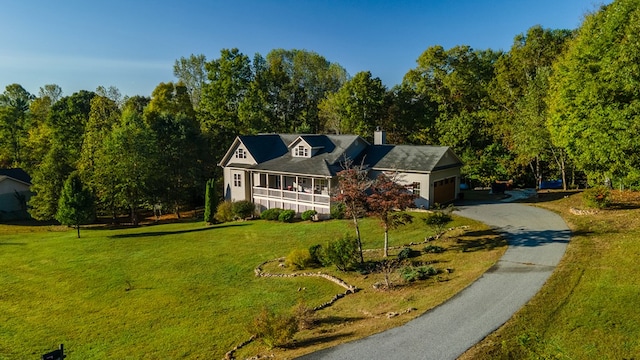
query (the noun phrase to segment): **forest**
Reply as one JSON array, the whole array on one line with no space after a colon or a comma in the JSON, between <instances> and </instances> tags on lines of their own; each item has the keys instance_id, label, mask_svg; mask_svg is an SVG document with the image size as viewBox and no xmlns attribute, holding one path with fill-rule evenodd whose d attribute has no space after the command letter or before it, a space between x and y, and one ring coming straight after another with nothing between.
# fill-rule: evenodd
<instances>
[{"instance_id":1,"label":"forest","mask_svg":"<svg viewBox=\"0 0 640 360\"><path fill-rule=\"evenodd\" d=\"M517 185L534 187L542 180L561 179L565 187L605 184L615 187L637 189L640 185L640 38L640 7L635 0L617 0L586 16L579 29L547 29L534 25L526 33L516 35L509 51L481 50L462 45L446 49L438 45L427 48L406 73L401 83L388 88L368 70L349 75L343 67L310 50L278 49L251 57L236 49L221 49L219 57L209 61L203 54L178 58L173 66L175 81L158 84L150 96L123 97L114 85L63 96L63 89L54 84L42 85L38 94L31 94L18 84L7 85L0 97L0 168L21 168L31 174L34 194L29 203L31 217L40 220L54 220L65 181L72 176L79 178L94 199L97 212L103 216L131 213L160 204L165 210L176 212L202 205L206 180L220 178L219 160L237 135L264 133L332 133L357 134L370 141L376 126L386 130L389 143L450 146L464 162L463 179L469 186L486 186L496 180L513 179Z\"/></svg>"}]
</instances>

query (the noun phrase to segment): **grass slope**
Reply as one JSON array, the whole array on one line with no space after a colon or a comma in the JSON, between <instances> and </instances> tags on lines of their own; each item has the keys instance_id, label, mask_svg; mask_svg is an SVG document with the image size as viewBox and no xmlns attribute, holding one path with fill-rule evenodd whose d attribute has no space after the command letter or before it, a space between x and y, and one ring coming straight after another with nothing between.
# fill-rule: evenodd
<instances>
[{"instance_id":1,"label":"grass slope","mask_svg":"<svg viewBox=\"0 0 640 360\"><path fill-rule=\"evenodd\" d=\"M277 311L287 311L301 301L315 307L345 289L317 278L273 279L256 278L252 269L263 261L287 255L293 248L305 248L353 232L346 221L284 224L261 221L249 221L203 227L201 223L179 223L115 230L96 228L83 230L81 239L75 238L75 232L52 226L31 227L0 225L0 359L36 358L63 343L69 358L90 359L222 358L227 351L251 335L250 323L264 306ZM406 321L451 296L476 278L498 259L505 247L493 237L447 240L452 249L469 249L478 244L477 251L451 251L442 255L441 261L456 270L447 281L408 286L387 297L372 289L364 276L335 274L356 285L368 288L322 311L323 325L314 331L299 334L298 348L287 352L292 355L384 329ZM420 220L390 233L392 245L421 241L429 232ZM376 221L368 219L361 223L366 248L380 248L383 241L382 230ZM378 316L388 311L399 311L410 306L418 308L418 312L388 321ZM266 351L257 342L242 350L249 356ZM484 229L482 225L458 218L455 224L470 223L475 230Z\"/></svg>"},{"instance_id":2,"label":"grass slope","mask_svg":"<svg viewBox=\"0 0 640 360\"><path fill-rule=\"evenodd\" d=\"M591 215L574 215L569 212L570 207L578 208L582 206L580 193L545 203L546 195L538 205L560 213L573 231L573 235L563 260L540 292L503 327L465 354L462 359L630 359L640 357L640 313L639 309L640 269L638 262L640 251L640 193L614 192L614 207Z\"/></svg>"}]
</instances>

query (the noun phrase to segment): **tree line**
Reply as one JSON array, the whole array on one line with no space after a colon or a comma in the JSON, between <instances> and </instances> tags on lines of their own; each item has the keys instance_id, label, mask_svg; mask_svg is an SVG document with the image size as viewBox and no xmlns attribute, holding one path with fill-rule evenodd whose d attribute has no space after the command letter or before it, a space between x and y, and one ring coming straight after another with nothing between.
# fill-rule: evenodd
<instances>
[{"instance_id":1,"label":"tree line","mask_svg":"<svg viewBox=\"0 0 640 360\"><path fill-rule=\"evenodd\" d=\"M17 84L8 85L0 96L0 167L23 167L32 177L34 196L29 203L34 219L54 219L64 183L75 172L94 196L98 213L115 216L127 209L135 220L138 209L159 205L178 214L183 208L202 204L206 180L221 177L217 163L237 135L264 133L350 133L371 140L376 126L385 129L390 143L443 145L451 147L464 160L463 180L472 186L486 185L498 179L514 179L518 184L534 186L542 179L562 179L566 187L585 177L590 183L607 183L628 187L640 186L639 116L640 44L637 39L640 10L637 0L617 0L586 16L579 30L555 30L535 26L516 36L509 51L479 50L466 46L426 48L398 85L388 88L368 70L350 76L343 67L312 51L275 49L264 56L257 54L251 58L236 49L222 49L218 58L208 61L203 54L179 58L173 68L177 81L158 84L150 96L123 97L116 87L77 92L65 97L59 85L44 85L36 96Z\"/></svg>"}]
</instances>

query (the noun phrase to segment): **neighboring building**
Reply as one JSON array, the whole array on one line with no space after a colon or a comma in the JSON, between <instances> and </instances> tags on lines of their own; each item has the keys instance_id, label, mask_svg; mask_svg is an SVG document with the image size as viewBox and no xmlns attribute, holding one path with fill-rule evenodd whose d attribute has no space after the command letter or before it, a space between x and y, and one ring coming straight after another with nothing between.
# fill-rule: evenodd
<instances>
[{"instance_id":1,"label":"neighboring building","mask_svg":"<svg viewBox=\"0 0 640 360\"><path fill-rule=\"evenodd\" d=\"M460 170L462 163L449 147L400 145L385 144L385 132L376 130L373 146L357 135L321 135L265 134L237 137L219 164L224 170L224 199L233 201L248 200L255 203L259 211L271 208L293 209L298 213L311 209L315 210L320 214L330 214L331 194L337 187L337 173L344 169L342 165L345 159L352 159L355 165L363 164L369 171L369 175L374 179L380 172L394 177L417 195L416 206L427 208L436 203L444 204L456 200L460 183Z\"/></svg>"},{"instance_id":2,"label":"neighboring building","mask_svg":"<svg viewBox=\"0 0 640 360\"><path fill-rule=\"evenodd\" d=\"M29 175L21 169L15 169L0 169L0 220L7 220L24 219L29 217L26 205L31 196L30 185L31 180Z\"/></svg>"}]
</instances>

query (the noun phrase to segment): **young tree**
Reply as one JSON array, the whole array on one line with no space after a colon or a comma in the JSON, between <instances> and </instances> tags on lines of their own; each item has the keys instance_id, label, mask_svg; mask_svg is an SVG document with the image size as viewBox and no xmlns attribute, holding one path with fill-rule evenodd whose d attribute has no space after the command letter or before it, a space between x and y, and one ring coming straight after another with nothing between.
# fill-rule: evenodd
<instances>
[{"instance_id":1,"label":"young tree","mask_svg":"<svg viewBox=\"0 0 640 360\"><path fill-rule=\"evenodd\" d=\"M384 230L384 257L388 257L388 230L401 224L408 222L410 218L394 216L394 211L398 210L402 211L412 206L414 203L415 196L407 191L406 187L401 185L396 182L397 179L391 178L381 173L375 180L371 186L372 194L366 198L367 203L370 214L379 218Z\"/></svg>"},{"instance_id":2,"label":"young tree","mask_svg":"<svg viewBox=\"0 0 640 360\"><path fill-rule=\"evenodd\" d=\"M64 184L58 205L58 209L55 217L61 224L75 227L77 231L77 237L80 238L80 225L89 223L93 220L94 214L93 203L93 198L90 191L85 188L78 173L74 171L67 179Z\"/></svg>"},{"instance_id":3,"label":"young tree","mask_svg":"<svg viewBox=\"0 0 640 360\"><path fill-rule=\"evenodd\" d=\"M338 193L333 199L344 204L346 216L351 218L355 228L357 245L360 257L360 262L364 263L361 238L359 228L358 219L366 214L367 195L366 191L369 187L371 183L367 176L367 172L362 165L358 166L352 166L352 160L346 160L344 166L345 170L340 171L337 175L338 177Z\"/></svg>"},{"instance_id":4,"label":"young tree","mask_svg":"<svg viewBox=\"0 0 640 360\"><path fill-rule=\"evenodd\" d=\"M212 224L214 221L214 217L216 210L218 198L215 191L215 179L209 179L206 184L204 220L206 224Z\"/></svg>"}]
</instances>

